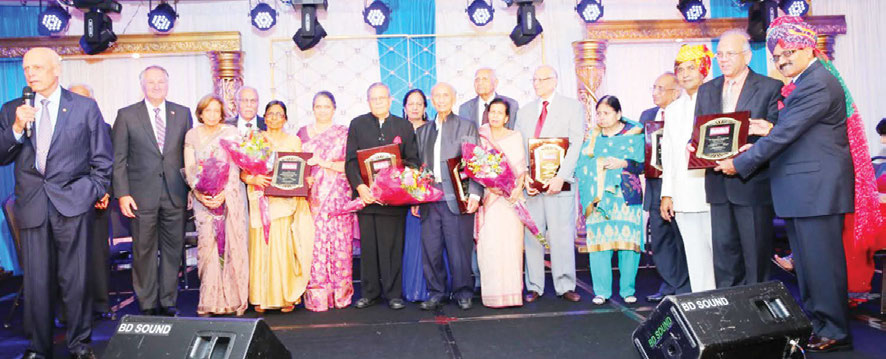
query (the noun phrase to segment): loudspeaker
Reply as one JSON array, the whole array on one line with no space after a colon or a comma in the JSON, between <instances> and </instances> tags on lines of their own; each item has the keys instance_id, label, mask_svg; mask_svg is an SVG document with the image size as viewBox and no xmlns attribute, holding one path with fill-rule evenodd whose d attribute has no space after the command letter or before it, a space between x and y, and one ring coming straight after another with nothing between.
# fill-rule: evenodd
<instances>
[{"instance_id":1,"label":"loudspeaker","mask_svg":"<svg viewBox=\"0 0 886 359\"><path fill-rule=\"evenodd\" d=\"M632 341L644 359L663 358L671 359L700 358L785 358L791 353L794 345L804 345L812 331L811 323L781 282L772 281L764 283L666 297L649 316L632 334Z\"/></svg>"},{"instance_id":2,"label":"loudspeaker","mask_svg":"<svg viewBox=\"0 0 886 359\"><path fill-rule=\"evenodd\" d=\"M266 323L260 319L206 318L185 318L125 315L122 319L101 358L122 358L126 359L147 358L225 359L264 358L291 358L291 354L275 336Z\"/></svg>"}]
</instances>

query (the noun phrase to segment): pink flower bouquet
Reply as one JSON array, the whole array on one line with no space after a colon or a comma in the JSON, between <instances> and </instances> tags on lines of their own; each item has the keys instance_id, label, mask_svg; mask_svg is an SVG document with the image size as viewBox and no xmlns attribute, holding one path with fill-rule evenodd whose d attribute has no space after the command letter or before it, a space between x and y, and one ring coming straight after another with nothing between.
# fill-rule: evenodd
<instances>
[{"instance_id":1,"label":"pink flower bouquet","mask_svg":"<svg viewBox=\"0 0 886 359\"><path fill-rule=\"evenodd\" d=\"M473 180L488 188L495 188L508 195L516 188L516 176L503 153L493 148L487 148L471 143L462 143L462 160L465 166L465 173ZM518 217L531 233L545 248L549 248L549 244L539 230L537 225L531 216L524 202L512 203Z\"/></svg>"},{"instance_id":2,"label":"pink flower bouquet","mask_svg":"<svg viewBox=\"0 0 886 359\"><path fill-rule=\"evenodd\" d=\"M268 175L272 172L275 161L275 153L267 139L259 133L251 132L239 142L223 139L220 140L222 147L229 155L232 160L238 167L252 175ZM266 243L268 242L270 226L270 222L268 214L268 200L260 188L255 188L259 193L259 209Z\"/></svg>"},{"instance_id":3,"label":"pink flower bouquet","mask_svg":"<svg viewBox=\"0 0 886 359\"><path fill-rule=\"evenodd\" d=\"M369 188L373 196L381 203L392 206L412 205L417 204L438 201L444 196L443 191L433 186L434 178L433 173L425 167L418 169L407 167L393 167L380 170L376 175L372 184ZM361 210L366 206L359 197L347 203L341 210L334 213L334 215L340 215Z\"/></svg>"},{"instance_id":4,"label":"pink flower bouquet","mask_svg":"<svg viewBox=\"0 0 886 359\"><path fill-rule=\"evenodd\" d=\"M194 190L208 196L216 196L223 192L227 183L230 170L230 166L226 161L220 160L214 157L209 158L201 161L197 164L196 175L196 181L193 187ZM208 210L213 216L212 222L216 233L216 238L218 253L220 258L224 258L225 246L225 222L226 206L223 202L222 206Z\"/></svg>"}]
</instances>

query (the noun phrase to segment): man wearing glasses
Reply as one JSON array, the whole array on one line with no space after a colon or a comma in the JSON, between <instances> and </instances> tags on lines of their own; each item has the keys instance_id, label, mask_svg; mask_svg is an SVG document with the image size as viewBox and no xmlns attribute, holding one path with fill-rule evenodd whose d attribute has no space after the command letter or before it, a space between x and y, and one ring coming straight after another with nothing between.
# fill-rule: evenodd
<instances>
[{"instance_id":1,"label":"man wearing glasses","mask_svg":"<svg viewBox=\"0 0 886 359\"><path fill-rule=\"evenodd\" d=\"M651 246L656 269L663 280L657 293L647 296L646 300L650 302L659 302L667 295L687 293L691 291L686 263L685 251L676 220L666 221L662 218L660 210L661 178L655 178L647 177L645 196L643 204L645 210L649 212L649 224L651 236ZM665 121L665 109L680 96L681 92L675 73L668 72L659 76L654 83L652 90L653 103L657 106L646 110L640 115L640 120L644 125L651 121Z\"/></svg>"},{"instance_id":2,"label":"man wearing glasses","mask_svg":"<svg viewBox=\"0 0 886 359\"><path fill-rule=\"evenodd\" d=\"M532 181L528 175L526 185L528 197L526 203L532 217L550 245L551 272L556 294L567 301L574 302L580 301L580 295L575 292L576 279L575 272L575 200L573 191L562 191L564 182L574 182L574 170L577 162L584 133L585 107L576 100L555 93L558 78L556 72L551 66L543 65L535 70L532 80L533 87L538 98L518 111L515 130L519 131L527 142L531 138L558 137L568 137L569 146L556 174L547 184L543 193L529 187ZM525 231L524 243L526 264L525 283L527 291L525 301L531 303L544 294L545 279L544 248L529 232Z\"/></svg>"},{"instance_id":3,"label":"man wearing glasses","mask_svg":"<svg viewBox=\"0 0 886 359\"><path fill-rule=\"evenodd\" d=\"M235 94L235 103L237 107L238 115L225 121L228 124L237 127L238 131L241 135L245 135L249 132L254 131L263 131L267 130L265 122L262 117L257 115L258 103L259 97L256 89L248 86L242 86Z\"/></svg>"},{"instance_id":4,"label":"man wearing glasses","mask_svg":"<svg viewBox=\"0 0 886 359\"><path fill-rule=\"evenodd\" d=\"M709 168L705 175L705 187L706 199L711 209L711 226L716 288L721 288L765 282L769 275L769 257L774 239L772 198L769 185L769 170L767 164L763 164L757 171L747 177L729 176ZM776 123L778 116L777 103L782 82L756 73L748 67L752 54L745 30L730 30L720 37L716 55L717 63L723 74L699 87L695 116L743 111L750 111L752 120L756 125L767 128ZM752 135L747 138L749 143L755 143L760 137Z\"/></svg>"}]
</instances>

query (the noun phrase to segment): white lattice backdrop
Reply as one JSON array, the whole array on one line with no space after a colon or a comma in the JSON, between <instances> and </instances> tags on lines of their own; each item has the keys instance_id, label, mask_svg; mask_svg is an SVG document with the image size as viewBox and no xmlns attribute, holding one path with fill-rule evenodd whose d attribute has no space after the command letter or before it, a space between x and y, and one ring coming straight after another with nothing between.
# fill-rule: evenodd
<instances>
[{"instance_id":1,"label":"white lattice backdrop","mask_svg":"<svg viewBox=\"0 0 886 359\"><path fill-rule=\"evenodd\" d=\"M335 122L347 125L353 117L368 112L365 90L370 83L380 81L380 73L394 71L405 65L413 68L403 81L412 84L431 73L431 69L410 65L419 55L412 53L402 54L403 61L388 68L380 68L377 37L340 37L323 39L315 48L305 51L298 50L290 40L276 39L271 41L270 82L272 99L279 99L287 103L290 120L285 129L292 132L313 121L311 102L315 93L324 90L331 91L336 98L337 108ZM409 46L416 51L429 51L429 41L436 45L437 59L437 80L451 83L457 90L457 105L475 96L473 85L473 78L476 68L487 67L495 69L499 78L498 92L516 99L521 103L529 102L534 96L531 84L532 70L543 62L543 41L537 41L519 48L514 46L506 34L468 34L443 36L389 36L388 43L395 46L404 42L417 43L421 41L422 46ZM400 99L395 99L391 113L399 114L402 110Z\"/></svg>"}]
</instances>

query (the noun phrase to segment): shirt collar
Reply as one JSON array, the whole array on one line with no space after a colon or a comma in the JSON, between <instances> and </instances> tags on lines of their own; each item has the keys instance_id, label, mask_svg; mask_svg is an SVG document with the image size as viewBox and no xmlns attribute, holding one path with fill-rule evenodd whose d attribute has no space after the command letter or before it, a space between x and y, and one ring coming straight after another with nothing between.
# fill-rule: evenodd
<instances>
[{"instance_id":1,"label":"shirt collar","mask_svg":"<svg viewBox=\"0 0 886 359\"><path fill-rule=\"evenodd\" d=\"M736 84L743 84L745 81L750 72L750 68L749 67L745 67L744 71L740 74L734 78L730 79L724 78L726 85L728 85L730 80L731 81L735 81Z\"/></svg>"},{"instance_id":2,"label":"shirt collar","mask_svg":"<svg viewBox=\"0 0 886 359\"><path fill-rule=\"evenodd\" d=\"M154 115L154 111L155 107L160 109L160 113L165 116L166 110L166 103L165 99L159 106L153 106L145 97L144 101L148 109L150 114Z\"/></svg>"},{"instance_id":3,"label":"shirt collar","mask_svg":"<svg viewBox=\"0 0 886 359\"><path fill-rule=\"evenodd\" d=\"M493 93L489 100L487 101L483 100L483 98L478 95L478 98L479 102L485 106L492 102L492 101L498 97L496 92L493 92Z\"/></svg>"},{"instance_id":4,"label":"shirt collar","mask_svg":"<svg viewBox=\"0 0 886 359\"><path fill-rule=\"evenodd\" d=\"M549 106L550 104L555 96L556 96L556 93L552 93L548 98L539 98L542 102L547 101L548 103Z\"/></svg>"},{"instance_id":5,"label":"shirt collar","mask_svg":"<svg viewBox=\"0 0 886 359\"><path fill-rule=\"evenodd\" d=\"M61 86L56 86L56 89L47 97L43 97L40 93L36 93L34 105L35 107L40 108L41 106L41 101L44 99L48 99L50 103L55 106L58 106L60 103L61 90Z\"/></svg>"},{"instance_id":6,"label":"shirt collar","mask_svg":"<svg viewBox=\"0 0 886 359\"><path fill-rule=\"evenodd\" d=\"M817 60L817 58L813 58L804 70L798 75L791 79L792 84L794 82L804 74L808 71L808 70Z\"/></svg>"}]
</instances>

